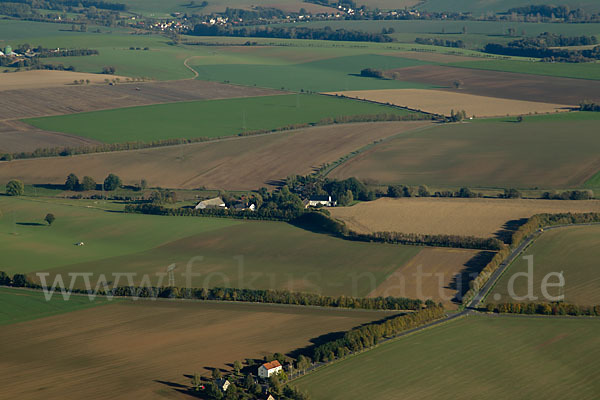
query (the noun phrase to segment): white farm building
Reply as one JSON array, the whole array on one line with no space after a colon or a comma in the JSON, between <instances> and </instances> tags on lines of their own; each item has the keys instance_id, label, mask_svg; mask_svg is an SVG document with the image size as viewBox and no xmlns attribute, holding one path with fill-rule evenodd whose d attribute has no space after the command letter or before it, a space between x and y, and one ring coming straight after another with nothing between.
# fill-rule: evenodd
<instances>
[{"instance_id":1,"label":"white farm building","mask_svg":"<svg viewBox=\"0 0 600 400\"><path fill-rule=\"evenodd\" d=\"M279 373L282 371L282 367L279 361L276 360L271 362L263 364L258 368L258 376L262 378L270 378L270 377Z\"/></svg>"}]
</instances>

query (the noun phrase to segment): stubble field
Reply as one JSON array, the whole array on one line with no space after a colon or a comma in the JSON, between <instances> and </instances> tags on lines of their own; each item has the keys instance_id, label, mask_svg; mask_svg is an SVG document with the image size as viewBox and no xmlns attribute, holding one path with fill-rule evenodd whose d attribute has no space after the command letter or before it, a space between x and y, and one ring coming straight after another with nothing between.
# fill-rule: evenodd
<instances>
[{"instance_id":1,"label":"stubble field","mask_svg":"<svg viewBox=\"0 0 600 400\"><path fill-rule=\"evenodd\" d=\"M467 116L487 117L541 113L550 113L570 110L569 106L562 104L555 104L525 101L467 94L454 91L450 92L439 90L411 89L390 89L388 90L369 90L333 92L328 94L337 94L352 98L362 99L384 104L391 104L436 114L450 116L452 111L456 112L462 110L466 111Z\"/></svg>"},{"instance_id":2,"label":"stubble field","mask_svg":"<svg viewBox=\"0 0 600 400\"><path fill-rule=\"evenodd\" d=\"M496 235L505 228L505 224L528 218L535 214L546 213L568 213L600 212L600 200L580 201L568 201L525 199L497 199L423 198L382 198L375 201L359 203L351 207L337 207L330 210L332 216L345 222L350 229L363 233L382 231L394 231L408 233L460 235L464 236L491 237Z\"/></svg>"}]
</instances>

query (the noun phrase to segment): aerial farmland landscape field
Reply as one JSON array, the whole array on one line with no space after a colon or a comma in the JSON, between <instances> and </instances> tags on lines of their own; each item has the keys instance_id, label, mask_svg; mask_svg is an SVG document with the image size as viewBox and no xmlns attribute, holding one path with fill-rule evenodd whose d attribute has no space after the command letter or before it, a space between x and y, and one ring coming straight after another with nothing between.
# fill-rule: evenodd
<instances>
[{"instance_id":1,"label":"aerial farmland landscape field","mask_svg":"<svg viewBox=\"0 0 600 400\"><path fill-rule=\"evenodd\" d=\"M0 0L0 399L202 399L206 400L413 399L597 399L599 395L600 303L600 4L594 0L305 0L85 0Z\"/></svg>"}]
</instances>

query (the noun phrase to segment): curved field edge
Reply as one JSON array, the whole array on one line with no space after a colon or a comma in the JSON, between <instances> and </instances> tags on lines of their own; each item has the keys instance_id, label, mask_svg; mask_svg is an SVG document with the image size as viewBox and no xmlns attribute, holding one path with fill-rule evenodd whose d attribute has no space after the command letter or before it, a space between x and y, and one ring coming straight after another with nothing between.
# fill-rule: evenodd
<instances>
[{"instance_id":1,"label":"curved field edge","mask_svg":"<svg viewBox=\"0 0 600 400\"><path fill-rule=\"evenodd\" d=\"M449 400L462 396L481 396L482 391L489 399L510 396L517 398L544 399L563 395L589 399L593 398L600 388L594 374L594 366L599 367L600 341L596 333L600 327L600 319L577 320L542 318L468 316L381 345L371 350L319 369L292 383L302 390L306 390L316 399L391 399L401 392L404 399L436 398Z\"/></svg>"},{"instance_id":2,"label":"curved field edge","mask_svg":"<svg viewBox=\"0 0 600 400\"><path fill-rule=\"evenodd\" d=\"M41 129L67 133L94 139L106 143L119 143L131 141L153 142L159 140L202 137L211 138L238 135L242 135L246 132L275 129L300 124L318 123L322 119L349 116L386 114L407 115L409 111L387 106L327 96L294 94L245 98L210 100L173 103L80 113L67 115L27 119L23 121Z\"/></svg>"}]
</instances>

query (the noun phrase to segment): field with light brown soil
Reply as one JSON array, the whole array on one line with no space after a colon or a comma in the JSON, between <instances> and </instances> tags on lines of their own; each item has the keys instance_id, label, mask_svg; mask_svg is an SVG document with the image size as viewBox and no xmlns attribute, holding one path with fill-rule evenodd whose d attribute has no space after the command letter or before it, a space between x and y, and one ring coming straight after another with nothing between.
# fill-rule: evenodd
<instances>
[{"instance_id":1,"label":"field with light brown soil","mask_svg":"<svg viewBox=\"0 0 600 400\"><path fill-rule=\"evenodd\" d=\"M48 70L32 70L15 73L6 73L0 74L0 91L6 91L22 89L36 89L69 85L74 86L74 80L89 80L91 84L96 84L103 83L108 76L99 74L85 73L68 71ZM126 77L111 75L109 79L119 79L125 81Z\"/></svg>"},{"instance_id":2,"label":"field with light brown soil","mask_svg":"<svg viewBox=\"0 0 600 400\"><path fill-rule=\"evenodd\" d=\"M424 65L393 70L397 75L398 80L416 82L452 88L455 82L461 82L460 89L447 89L453 93L465 93L477 95L537 102L545 102L561 104L577 105L584 99L600 102L600 82L592 80L566 78L536 75L452 67L433 65Z\"/></svg>"},{"instance_id":3,"label":"field with light brown soil","mask_svg":"<svg viewBox=\"0 0 600 400\"><path fill-rule=\"evenodd\" d=\"M467 116L486 117L527 114L532 113L548 113L570 110L567 105L525 101L467 94L454 91L419 89L389 89L383 90L343 91L329 94L339 94L351 98L355 98L387 104L386 103L437 114L450 115L452 111L466 110Z\"/></svg>"},{"instance_id":4,"label":"field with light brown soil","mask_svg":"<svg viewBox=\"0 0 600 400\"><path fill-rule=\"evenodd\" d=\"M0 341L4 343L0 365L0 382L3 398L34 399L65 398L114 399L186 399L190 397L177 391L191 381L183 375L192 375L196 372L207 375L211 367L228 368L225 364L248 357L262 357L268 353L279 352L284 353L310 345L310 340L331 332L342 331L390 315L380 312L307 308L271 305L152 301L123 301L114 304L6 326L0 332Z\"/></svg>"},{"instance_id":5,"label":"field with light brown soil","mask_svg":"<svg viewBox=\"0 0 600 400\"><path fill-rule=\"evenodd\" d=\"M469 273L478 273L485 265L493 254L492 252L480 252L472 250L435 248L424 248L413 258L393 273L371 293L369 297L389 296L415 298L424 300L431 299L437 302L441 302L448 308L457 308L456 297L468 290Z\"/></svg>"},{"instance_id":6,"label":"field with light brown soil","mask_svg":"<svg viewBox=\"0 0 600 400\"><path fill-rule=\"evenodd\" d=\"M600 200L578 201L569 201L526 199L490 199L432 198L402 198L398 199L382 198L375 201L359 203L351 207L337 207L329 209L332 216L345 222L349 228L359 232L391 231L426 234L452 234L465 236L490 237L504 229L507 222L520 220L539 213L588 212L600 212Z\"/></svg>"},{"instance_id":7,"label":"field with light brown soil","mask_svg":"<svg viewBox=\"0 0 600 400\"><path fill-rule=\"evenodd\" d=\"M99 181L110 173L118 174L127 185L146 179L150 187L195 188L203 186L209 188L247 190L272 185L292 174L307 174L325 163L333 161L374 141L418 128L431 122L410 122L357 123L344 125L324 126L250 137L240 137L212 142L121 152L103 153L65 157L18 160L0 164L0 182L18 178L29 184L40 183L64 183L65 177L72 172L80 176L88 175Z\"/></svg>"}]
</instances>

